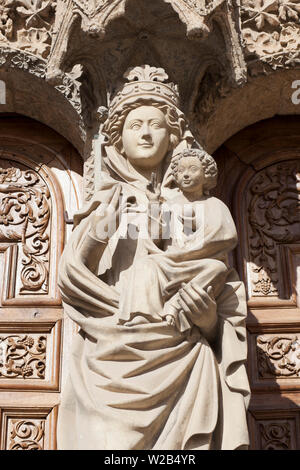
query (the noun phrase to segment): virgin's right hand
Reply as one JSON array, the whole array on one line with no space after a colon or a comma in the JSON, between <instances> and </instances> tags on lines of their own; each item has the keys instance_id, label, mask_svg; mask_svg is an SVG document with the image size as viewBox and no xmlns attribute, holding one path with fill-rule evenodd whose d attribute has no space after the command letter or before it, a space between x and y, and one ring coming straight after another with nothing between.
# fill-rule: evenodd
<instances>
[{"instance_id":1,"label":"virgin's right hand","mask_svg":"<svg viewBox=\"0 0 300 470\"><path fill-rule=\"evenodd\" d=\"M119 226L122 213L129 213L134 210L134 206L136 205L135 198L131 198L127 199L124 203L120 204L121 188L118 188L115 192L112 198L110 203L106 206L103 204L96 210L92 220L91 229L91 236L105 243L108 241L111 236L115 233Z\"/></svg>"},{"instance_id":2,"label":"virgin's right hand","mask_svg":"<svg viewBox=\"0 0 300 470\"><path fill-rule=\"evenodd\" d=\"M119 201L121 190L119 186L115 192L109 204L108 205L102 204L97 208L93 216L91 227L91 236L103 242L107 242L110 237L117 230L119 222Z\"/></svg>"}]
</instances>

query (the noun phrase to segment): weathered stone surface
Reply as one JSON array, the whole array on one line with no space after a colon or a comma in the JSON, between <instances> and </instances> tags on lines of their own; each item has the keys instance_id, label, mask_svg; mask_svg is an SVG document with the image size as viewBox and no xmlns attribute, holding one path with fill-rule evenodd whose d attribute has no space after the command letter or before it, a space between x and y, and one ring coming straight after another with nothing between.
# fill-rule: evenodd
<instances>
[{"instance_id":1,"label":"weathered stone surface","mask_svg":"<svg viewBox=\"0 0 300 470\"><path fill-rule=\"evenodd\" d=\"M59 417L59 449L174 449L237 449L248 445L246 414L249 392L245 367L246 353L245 323L246 305L244 286L233 269L228 267L227 255L236 245L236 229L227 207L219 200L210 196L209 191L216 185L217 167L212 157L199 148L189 129L184 115L177 106L176 86L165 81L169 78L164 71L147 65L129 70L125 75L128 81L111 100L107 118L102 129L107 137L102 153L103 160L100 186L91 201L75 218L75 230L65 249L61 262L59 283L66 313L78 324L82 332L75 342L70 368L70 379L64 390ZM166 230L168 214L170 214L170 229Z\"/></svg>"}]
</instances>

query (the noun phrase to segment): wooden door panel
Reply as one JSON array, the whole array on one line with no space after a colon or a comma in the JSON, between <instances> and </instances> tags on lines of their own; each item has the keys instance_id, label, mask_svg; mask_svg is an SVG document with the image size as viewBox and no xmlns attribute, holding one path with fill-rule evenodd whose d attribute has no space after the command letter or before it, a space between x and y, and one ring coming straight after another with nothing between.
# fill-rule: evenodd
<instances>
[{"instance_id":1,"label":"wooden door panel","mask_svg":"<svg viewBox=\"0 0 300 470\"><path fill-rule=\"evenodd\" d=\"M1 440L0 448L3 450L54 450L56 447L56 433L57 411L57 406L53 408L45 407L44 408L36 406L32 408L28 407L16 408L1 408Z\"/></svg>"},{"instance_id":2,"label":"wooden door panel","mask_svg":"<svg viewBox=\"0 0 300 470\"><path fill-rule=\"evenodd\" d=\"M300 443L299 436L300 426L299 413L296 409L291 411L284 408L274 410L264 411L254 410L249 415L249 429L252 437L251 441L251 449L255 450L295 450L299 449Z\"/></svg>"},{"instance_id":3,"label":"wooden door panel","mask_svg":"<svg viewBox=\"0 0 300 470\"><path fill-rule=\"evenodd\" d=\"M43 128L43 132L30 134L30 144L27 135L22 138L22 119L16 128L17 121L0 128L0 135L5 128L5 135L0 142L0 325L0 450L56 449L56 424L62 379L62 350L64 318L60 294L57 286L58 264L63 249L66 230L64 215L66 208L70 218L80 205L79 156L62 138ZM72 329L68 326L65 330L65 341L67 345L71 342ZM66 156L58 152L57 148L64 149Z\"/></svg>"},{"instance_id":4,"label":"wooden door panel","mask_svg":"<svg viewBox=\"0 0 300 470\"><path fill-rule=\"evenodd\" d=\"M60 298L56 282L59 256L62 252L64 228L62 201L58 185L53 176L43 168L36 168L35 164L22 156L3 152L0 159L0 250L5 253L4 262L4 272L1 296L1 306L32 305L60 305Z\"/></svg>"},{"instance_id":5,"label":"wooden door panel","mask_svg":"<svg viewBox=\"0 0 300 470\"><path fill-rule=\"evenodd\" d=\"M276 118L253 125L233 137L217 151L215 157L220 171L219 188L216 193L231 208L238 230L239 244L232 260L246 286L248 301L247 329L248 333L248 373L251 390L251 400L248 414L251 449L300 449L300 311L299 307L300 229L299 193L300 189L300 139L298 130L300 122L299 116L289 118ZM276 135L272 135L272 126L278 130Z\"/></svg>"},{"instance_id":6,"label":"wooden door panel","mask_svg":"<svg viewBox=\"0 0 300 470\"><path fill-rule=\"evenodd\" d=\"M240 256L244 271L244 277L248 294L248 304L252 307L259 307L278 306L282 307L296 306L295 291L292 281L293 274L289 257L284 255L287 246L292 246L300 240L298 175L300 174L300 160L295 159L269 165L253 174L253 169L246 173L237 190L237 194L243 194L243 198L239 199L236 208L240 241ZM292 247L292 253L297 252L296 247Z\"/></svg>"},{"instance_id":7,"label":"wooden door panel","mask_svg":"<svg viewBox=\"0 0 300 470\"><path fill-rule=\"evenodd\" d=\"M38 390L59 391L59 379L61 348L61 341L62 319L55 322L0 322L0 389L19 390Z\"/></svg>"}]
</instances>

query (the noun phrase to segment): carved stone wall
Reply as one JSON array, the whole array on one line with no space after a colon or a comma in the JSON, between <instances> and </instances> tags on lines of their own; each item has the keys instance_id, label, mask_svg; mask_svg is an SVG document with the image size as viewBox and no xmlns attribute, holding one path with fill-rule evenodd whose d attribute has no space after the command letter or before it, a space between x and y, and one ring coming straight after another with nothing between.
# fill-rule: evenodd
<instances>
[{"instance_id":1,"label":"carved stone wall","mask_svg":"<svg viewBox=\"0 0 300 470\"><path fill-rule=\"evenodd\" d=\"M255 442L253 442L253 448L261 450L297 450L299 446L298 432L299 428L299 419L296 410L293 412L287 412L281 409L281 411L273 413L256 412L256 413L250 415L250 427L255 437Z\"/></svg>"},{"instance_id":2,"label":"carved stone wall","mask_svg":"<svg viewBox=\"0 0 300 470\"><path fill-rule=\"evenodd\" d=\"M5 44L9 43L14 47L23 50L29 50L34 54L46 58L49 54L52 40L54 20L55 21L56 0L36 0L32 1L26 0L3 0L1 4L0 43Z\"/></svg>"},{"instance_id":3,"label":"carved stone wall","mask_svg":"<svg viewBox=\"0 0 300 470\"><path fill-rule=\"evenodd\" d=\"M288 1L282 0L278 1L260 0L242 0L241 5L241 19L243 31L243 37L245 44L245 54L249 59L251 72L255 73L254 64L258 57L262 63L262 67L270 68L274 70L287 68L299 65L300 58L299 55L300 31L299 21L300 13L299 5L297 1Z\"/></svg>"}]
</instances>

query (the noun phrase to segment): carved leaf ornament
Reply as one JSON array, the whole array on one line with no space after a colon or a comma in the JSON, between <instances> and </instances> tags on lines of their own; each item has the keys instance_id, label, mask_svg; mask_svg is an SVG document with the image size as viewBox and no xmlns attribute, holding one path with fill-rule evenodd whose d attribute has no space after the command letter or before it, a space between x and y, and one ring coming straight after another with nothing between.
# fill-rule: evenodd
<instances>
[{"instance_id":1,"label":"carved leaf ornament","mask_svg":"<svg viewBox=\"0 0 300 470\"><path fill-rule=\"evenodd\" d=\"M289 421L283 422L270 422L260 423L261 443L261 450L287 450L291 449L291 430Z\"/></svg>"},{"instance_id":2,"label":"carved leaf ornament","mask_svg":"<svg viewBox=\"0 0 300 470\"><path fill-rule=\"evenodd\" d=\"M245 9L249 17L248 19L244 21L243 25L245 26L250 23L255 23L258 30L262 30L266 23L267 23L273 26L278 26L280 23L275 13L278 11L278 0L258 0L254 2L249 2L248 6Z\"/></svg>"},{"instance_id":3,"label":"carved leaf ornament","mask_svg":"<svg viewBox=\"0 0 300 470\"><path fill-rule=\"evenodd\" d=\"M299 192L298 186L300 174L300 165L299 161L276 164L271 166L257 174L252 181L249 188L248 210L249 242L250 259L252 275L251 274L253 295L264 295L277 294L278 274L277 245L287 243L297 243L300 239L299 221L300 217Z\"/></svg>"},{"instance_id":4,"label":"carved leaf ornament","mask_svg":"<svg viewBox=\"0 0 300 470\"><path fill-rule=\"evenodd\" d=\"M242 0L241 14L244 42L245 40L246 53L251 54L253 53L266 58L262 59L274 69L297 65L299 60L300 28L299 20L300 16L300 0L287 1L283 0Z\"/></svg>"},{"instance_id":5,"label":"carved leaf ornament","mask_svg":"<svg viewBox=\"0 0 300 470\"><path fill-rule=\"evenodd\" d=\"M50 195L47 187L38 174L31 170L20 171L20 169L12 168L4 169L0 167L0 242L12 241L21 243L23 254L21 262L23 266L20 273L21 283L21 287L20 292L33 291L41 290L47 293L48 289L49 253L49 238L48 229L50 217L50 207L49 203Z\"/></svg>"},{"instance_id":6,"label":"carved leaf ornament","mask_svg":"<svg viewBox=\"0 0 300 470\"><path fill-rule=\"evenodd\" d=\"M41 57L45 58L49 55L52 38L52 34L55 17L54 14L56 6L56 0L0 0L0 43L11 44L16 48L23 50L27 50Z\"/></svg>"},{"instance_id":7,"label":"carved leaf ornament","mask_svg":"<svg viewBox=\"0 0 300 470\"><path fill-rule=\"evenodd\" d=\"M45 424L44 420L21 420L13 419L10 423L10 441L9 450L43 450L43 443L45 431Z\"/></svg>"},{"instance_id":8,"label":"carved leaf ornament","mask_svg":"<svg viewBox=\"0 0 300 470\"><path fill-rule=\"evenodd\" d=\"M33 336L23 335L9 335L5 336L0 336L0 377L5 378L32 378L45 379L46 348L46 336L37 335Z\"/></svg>"},{"instance_id":9,"label":"carved leaf ornament","mask_svg":"<svg viewBox=\"0 0 300 470\"><path fill-rule=\"evenodd\" d=\"M262 0L246 1L248 0L242 2L242 11L246 18L243 22L243 26L251 25L256 27L258 30L262 30L267 24L274 27L280 26L281 22L290 21L298 21L300 12L300 4L299 0L294 0L291 2L284 0Z\"/></svg>"},{"instance_id":10,"label":"carved leaf ornament","mask_svg":"<svg viewBox=\"0 0 300 470\"><path fill-rule=\"evenodd\" d=\"M273 336L269 337L265 336L260 336L257 338L258 354L258 368L259 374L262 378L275 377L299 377L300 373L300 342L298 336L286 336L283 335L279 336Z\"/></svg>"}]
</instances>

